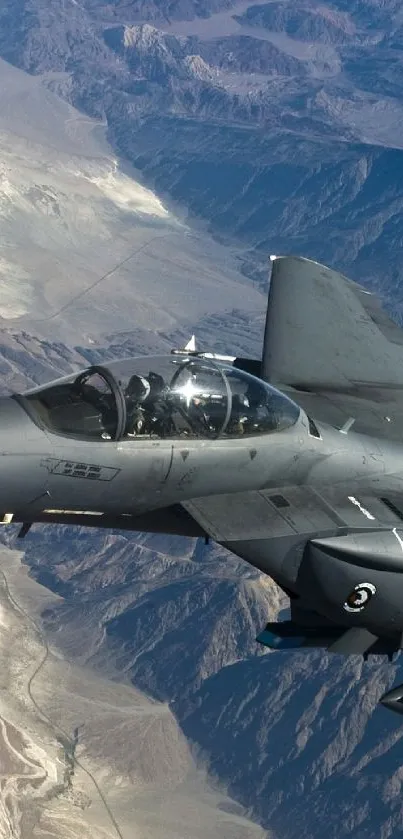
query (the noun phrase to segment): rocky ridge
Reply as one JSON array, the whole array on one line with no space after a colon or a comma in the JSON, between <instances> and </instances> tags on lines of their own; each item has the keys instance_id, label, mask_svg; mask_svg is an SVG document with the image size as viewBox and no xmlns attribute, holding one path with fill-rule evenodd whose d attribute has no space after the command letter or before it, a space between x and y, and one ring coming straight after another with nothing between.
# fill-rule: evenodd
<instances>
[{"instance_id":1,"label":"rocky ridge","mask_svg":"<svg viewBox=\"0 0 403 839\"><path fill-rule=\"evenodd\" d=\"M168 7L170 16L163 20L158 3L104 5L92 2L75 6L29 0L12 6L3 3L0 54L39 76L42 83L106 124L115 149L141 170L144 181L170 200L186 204L193 219L203 219L223 242L241 245L245 275L264 285L266 252L299 252L335 265L380 292L398 319L402 313L401 221L402 217L401 7L393 0L306 4L297 15L294 4L262 4L248 12L245 4L179 2ZM63 596L65 601L45 613L47 630L68 655L112 671L116 664L142 686L170 703L187 735L203 753L213 771L266 826L275 829L280 839L342 839L395 839L402 831L400 722L375 704L401 668L314 656L260 655L253 641L254 629L284 606L276 590L233 558L189 542L159 541L152 537L36 529L26 540L26 560L35 575ZM239 311L224 321L211 313L203 319L211 345L230 351L234 342L247 348L248 328ZM112 346L98 345L95 357L105 357L121 348L152 347L152 329L110 336ZM67 363L91 358L91 348L83 345ZM160 330L155 343L166 346L174 330ZM255 320L251 355L258 345L259 323ZM14 360L8 373L21 375ZM42 344L36 355L49 357Z\"/></svg>"}]
</instances>

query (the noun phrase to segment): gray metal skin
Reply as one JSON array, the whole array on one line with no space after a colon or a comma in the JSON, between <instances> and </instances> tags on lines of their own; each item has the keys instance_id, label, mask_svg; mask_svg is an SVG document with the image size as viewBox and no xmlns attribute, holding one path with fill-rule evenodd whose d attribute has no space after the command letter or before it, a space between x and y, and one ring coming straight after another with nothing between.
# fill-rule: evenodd
<instances>
[{"instance_id":1,"label":"gray metal skin","mask_svg":"<svg viewBox=\"0 0 403 839\"><path fill-rule=\"evenodd\" d=\"M304 646L324 646L323 637L330 631L328 649L341 654L383 652L390 656L403 645L403 491L403 373L395 371L398 358L403 362L402 332L384 316L367 314L365 292L337 273L308 260L286 256L274 263L261 368L262 378L281 388L301 406L297 424L283 431L231 439L129 439L92 441L68 438L38 426L20 403L10 396L0 400L1 458L0 517L25 523L24 536L31 522L48 522L209 536L273 578L291 597L290 635L311 634ZM384 704L403 714L403 702L386 697ZM342 334L342 347L334 333L336 313Z\"/></svg>"}]
</instances>

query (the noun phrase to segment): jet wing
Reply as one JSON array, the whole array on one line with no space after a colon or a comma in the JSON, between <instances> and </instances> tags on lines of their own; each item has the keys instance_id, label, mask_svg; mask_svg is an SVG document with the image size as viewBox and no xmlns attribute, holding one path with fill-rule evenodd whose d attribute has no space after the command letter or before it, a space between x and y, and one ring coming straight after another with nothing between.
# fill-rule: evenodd
<instances>
[{"instance_id":1,"label":"jet wing","mask_svg":"<svg viewBox=\"0 0 403 839\"><path fill-rule=\"evenodd\" d=\"M278 550L283 555L295 543L305 542L310 539L354 531L378 530L384 528L402 527L403 514L398 499L380 498L368 495L352 496L347 486L323 487L320 491L308 486L289 486L210 496L184 501L181 505L205 533L251 563L264 570L264 557Z\"/></svg>"},{"instance_id":2,"label":"jet wing","mask_svg":"<svg viewBox=\"0 0 403 839\"><path fill-rule=\"evenodd\" d=\"M396 530L401 531L403 518L403 505L401 499L379 498L369 495L352 496L349 488L337 485L324 487L320 491L308 486L290 486L196 498L182 503L184 509L204 533L252 565L273 577L287 590L292 582L296 581L303 551L310 540L351 534Z\"/></svg>"},{"instance_id":3,"label":"jet wing","mask_svg":"<svg viewBox=\"0 0 403 839\"><path fill-rule=\"evenodd\" d=\"M310 487L287 486L283 487L197 498L181 503L185 510L206 534L256 567L274 577L286 592L297 578L302 555L309 540L351 533L402 529L403 510L389 499L363 495L358 498L350 495L347 487L338 486L322 488L320 492ZM371 653L392 655L401 646L401 638L379 639L365 628L339 626L304 605L298 600L291 600L291 621L268 624L256 640L273 649L296 649L323 646L330 651L345 655Z\"/></svg>"},{"instance_id":4,"label":"jet wing","mask_svg":"<svg viewBox=\"0 0 403 839\"><path fill-rule=\"evenodd\" d=\"M403 441L403 331L385 313L376 297L338 272L313 261L299 257L280 257L273 260L262 363L262 377L286 392L314 418L341 427L350 417L355 419L354 430L396 440Z\"/></svg>"}]
</instances>

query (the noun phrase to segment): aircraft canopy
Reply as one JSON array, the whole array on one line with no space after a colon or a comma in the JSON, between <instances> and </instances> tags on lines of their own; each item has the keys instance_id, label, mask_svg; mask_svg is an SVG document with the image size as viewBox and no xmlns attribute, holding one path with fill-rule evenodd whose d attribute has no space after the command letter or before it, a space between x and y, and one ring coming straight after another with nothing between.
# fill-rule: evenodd
<instances>
[{"instance_id":1,"label":"aircraft canopy","mask_svg":"<svg viewBox=\"0 0 403 839\"><path fill-rule=\"evenodd\" d=\"M252 436L284 430L294 425L300 414L300 408L281 392L244 371L202 356L173 354L166 356L132 358L93 366L82 372L30 391L17 397L35 420L54 433L80 438L105 440L159 438L207 438Z\"/></svg>"}]
</instances>

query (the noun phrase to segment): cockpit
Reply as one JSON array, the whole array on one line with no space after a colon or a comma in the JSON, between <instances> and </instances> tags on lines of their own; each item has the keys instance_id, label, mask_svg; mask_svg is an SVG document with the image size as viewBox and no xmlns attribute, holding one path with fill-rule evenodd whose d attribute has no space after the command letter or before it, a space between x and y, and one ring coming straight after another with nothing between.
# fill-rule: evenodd
<instances>
[{"instance_id":1,"label":"cockpit","mask_svg":"<svg viewBox=\"0 0 403 839\"><path fill-rule=\"evenodd\" d=\"M174 355L168 356L131 358L90 367L81 373L58 380L44 387L36 388L16 397L37 424L56 434L87 440L138 440L150 438L238 438L282 431L293 426L299 418L300 409L294 402L273 387L242 370L202 356Z\"/></svg>"}]
</instances>

